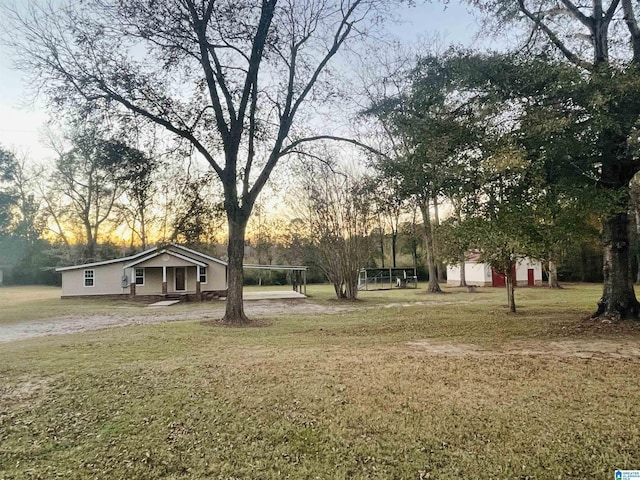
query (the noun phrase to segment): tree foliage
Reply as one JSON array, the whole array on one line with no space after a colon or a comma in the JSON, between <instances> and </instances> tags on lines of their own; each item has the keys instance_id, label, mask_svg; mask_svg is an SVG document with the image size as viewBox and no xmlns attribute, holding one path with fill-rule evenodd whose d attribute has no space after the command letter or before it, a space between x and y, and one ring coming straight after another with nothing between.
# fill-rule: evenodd
<instances>
[{"instance_id":1,"label":"tree foliage","mask_svg":"<svg viewBox=\"0 0 640 480\"><path fill-rule=\"evenodd\" d=\"M16 205L18 196L13 182L18 167L17 160L12 152L0 147L0 235L6 235L11 231L14 214L13 210Z\"/></svg>"},{"instance_id":2,"label":"tree foliage","mask_svg":"<svg viewBox=\"0 0 640 480\"><path fill-rule=\"evenodd\" d=\"M563 104L573 103L576 112L582 112L582 118L571 124L583 137L584 144L592 148L590 157L597 167L597 183L612 194L608 212L603 221L604 263L603 267L604 287L596 314L616 318L638 318L640 307L634 292L629 269L630 244L628 226L628 190L630 181L640 169L640 159L632 147L636 136L640 114L640 28L638 22L638 7L630 0L597 0L582 4L567 0L519 1L494 0L487 2L473 0L469 2L488 12L488 18L502 25L519 24L530 30L528 49L540 53L553 60L574 66L580 78L573 89L565 82L560 82L564 92ZM521 81L518 85L529 83Z\"/></svg>"},{"instance_id":3,"label":"tree foliage","mask_svg":"<svg viewBox=\"0 0 640 480\"><path fill-rule=\"evenodd\" d=\"M178 211L173 221L173 232L170 240L194 247L213 244L219 235L224 223L224 212L221 202L221 195L213 193L211 187L212 179L210 175L200 177L181 182L181 192L179 198L175 200L173 207Z\"/></svg>"},{"instance_id":4,"label":"tree foliage","mask_svg":"<svg viewBox=\"0 0 640 480\"><path fill-rule=\"evenodd\" d=\"M59 228L61 234L78 220L82 229L79 233L85 246L82 260L91 261L96 259L96 247L104 229L104 225L113 220L113 213L117 200L128 190L133 192L133 186L140 186L148 172L149 162L142 152L129 147L119 140L102 138L101 133L94 127L73 129L69 136L70 147L59 146L55 167L50 180L50 188L46 195L47 211Z\"/></svg>"},{"instance_id":5,"label":"tree foliage","mask_svg":"<svg viewBox=\"0 0 640 480\"><path fill-rule=\"evenodd\" d=\"M452 50L441 56L432 55L421 58L410 74L409 87L393 97L385 98L373 104L367 113L376 116L386 127L386 131L397 138L392 154L379 160L376 167L385 178L393 178L396 184L395 195L418 205L422 215L426 261L429 271L429 292L440 292L436 271L437 253L431 209L436 210L439 196L446 195L453 198L456 191L469 185L462 177L463 171L467 168L479 141L481 129L478 120L480 107L471 103L458 86L457 73L450 59L455 55Z\"/></svg>"}]
</instances>

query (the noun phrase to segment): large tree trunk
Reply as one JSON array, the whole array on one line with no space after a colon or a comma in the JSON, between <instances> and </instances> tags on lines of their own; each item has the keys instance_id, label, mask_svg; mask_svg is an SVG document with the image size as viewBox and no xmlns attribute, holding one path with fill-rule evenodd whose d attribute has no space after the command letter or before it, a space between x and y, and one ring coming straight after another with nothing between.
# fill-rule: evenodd
<instances>
[{"instance_id":1,"label":"large tree trunk","mask_svg":"<svg viewBox=\"0 0 640 480\"><path fill-rule=\"evenodd\" d=\"M640 285L640 210L637 198L633 197L633 206L635 217L635 235L636 257L636 266L637 270L636 275L636 283Z\"/></svg>"},{"instance_id":2,"label":"large tree trunk","mask_svg":"<svg viewBox=\"0 0 640 480\"><path fill-rule=\"evenodd\" d=\"M444 272L445 270L443 262L436 261L436 267L437 277L439 282L445 282L445 277ZM439 205L438 201L437 196L433 196L434 216L434 226L437 227L439 226ZM436 230L432 228L433 241L434 247L433 246L434 253L437 249L437 245Z\"/></svg>"},{"instance_id":3,"label":"large tree trunk","mask_svg":"<svg viewBox=\"0 0 640 480\"><path fill-rule=\"evenodd\" d=\"M396 268L397 264L396 265L397 247L397 241L398 233L397 228L392 228L391 240L392 254L392 262L393 268Z\"/></svg>"},{"instance_id":4,"label":"large tree trunk","mask_svg":"<svg viewBox=\"0 0 640 480\"><path fill-rule=\"evenodd\" d=\"M93 261L95 256L96 246L96 240L94 236L92 227L86 219L83 222L85 230L86 239L87 243L84 249L84 256L85 260L89 261Z\"/></svg>"},{"instance_id":5,"label":"large tree trunk","mask_svg":"<svg viewBox=\"0 0 640 480\"><path fill-rule=\"evenodd\" d=\"M247 217L240 215L233 216L228 213L229 240L228 245L227 297L225 314L221 322L225 323L239 325L249 323L250 321L244 312L243 297L243 266L245 239L245 234L247 222Z\"/></svg>"},{"instance_id":6,"label":"large tree trunk","mask_svg":"<svg viewBox=\"0 0 640 480\"><path fill-rule=\"evenodd\" d=\"M384 231L382 227L382 223L380 221L380 248L381 264L381 268L385 268L385 260L384 241Z\"/></svg>"},{"instance_id":7,"label":"large tree trunk","mask_svg":"<svg viewBox=\"0 0 640 480\"><path fill-rule=\"evenodd\" d=\"M142 249L145 250L147 249L147 244L146 223L145 208L143 207L140 211L140 237L142 245Z\"/></svg>"},{"instance_id":8,"label":"large tree trunk","mask_svg":"<svg viewBox=\"0 0 640 480\"><path fill-rule=\"evenodd\" d=\"M630 264L630 245L628 228L629 224L627 211L612 214L604 220L603 229L604 258L603 267L604 284L603 295L598 304L598 309L594 317L603 315L608 318L617 319L638 318L640 311L640 305L636 298L631 277Z\"/></svg>"},{"instance_id":9,"label":"large tree trunk","mask_svg":"<svg viewBox=\"0 0 640 480\"><path fill-rule=\"evenodd\" d=\"M463 253L460 257L459 261L460 275L459 286L461 287L465 287L467 286L466 279L466 259L464 254Z\"/></svg>"},{"instance_id":10,"label":"large tree trunk","mask_svg":"<svg viewBox=\"0 0 640 480\"><path fill-rule=\"evenodd\" d=\"M605 144L603 156L607 161L602 164L601 184L606 188L611 189L616 196L610 212L603 221L602 229L603 255L603 277L604 285L602 297L598 303L598 308L594 316L602 316L612 319L637 319L640 312L640 306L635 295L631 270L629 223L629 185L637 170L634 159L628 157L627 136L618 134L612 131L607 131L602 134L602 139Z\"/></svg>"},{"instance_id":11,"label":"large tree trunk","mask_svg":"<svg viewBox=\"0 0 640 480\"><path fill-rule=\"evenodd\" d=\"M506 286L507 292L508 304L510 312L515 313L516 311L516 307L514 291L514 285L515 279L513 274L514 270L511 265L505 273Z\"/></svg>"},{"instance_id":12,"label":"large tree trunk","mask_svg":"<svg viewBox=\"0 0 640 480\"><path fill-rule=\"evenodd\" d=\"M425 201L421 203L420 207L423 219L423 229L425 248L425 252L429 276L428 291L432 293L441 293L442 291L439 284L437 276L435 257L431 224L431 221L429 213L429 204Z\"/></svg>"},{"instance_id":13,"label":"large tree trunk","mask_svg":"<svg viewBox=\"0 0 640 480\"><path fill-rule=\"evenodd\" d=\"M548 267L548 288L561 288L558 281L557 268L557 263L553 260L549 258Z\"/></svg>"}]
</instances>

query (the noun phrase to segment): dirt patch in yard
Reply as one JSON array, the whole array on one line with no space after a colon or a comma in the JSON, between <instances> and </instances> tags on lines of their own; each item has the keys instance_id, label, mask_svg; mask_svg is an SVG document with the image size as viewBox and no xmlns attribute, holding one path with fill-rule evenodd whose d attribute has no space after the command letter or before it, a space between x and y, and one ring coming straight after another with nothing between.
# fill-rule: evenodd
<instances>
[{"instance_id":1,"label":"dirt patch in yard","mask_svg":"<svg viewBox=\"0 0 640 480\"><path fill-rule=\"evenodd\" d=\"M466 301L417 301L415 302L393 303L384 304L384 308L402 308L420 306L435 306L460 305L466 305L472 302ZM380 308L378 307L369 307L372 308Z\"/></svg>"},{"instance_id":2,"label":"dirt patch in yard","mask_svg":"<svg viewBox=\"0 0 640 480\"><path fill-rule=\"evenodd\" d=\"M564 358L576 357L586 359L629 359L640 358L640 344L637 340L627 339L614 340L602 339L589 339L550 341L532 340L511 342L497 349L486 349L476 344L453 344L436 342L428 339L407 342L407 346L413 350L422 352L428 355L456 357L473 357L506 356L514 355L521 356L548 356Z\"/></svg>"},{"instance_id":3,"label":"dirt patch in yard","mask_svg":"<svg viewBox=\"0 0 640 480\"><path fill-rule=\"evenodd\" d=\"M6 382L0 387L0 403L11 401L31 401L38 396L40 392L48 387L49 380L42 378L22 378L17 381L17 383L13 384Z\"/></svg>"},{"instance_id":4,"label":"dirt patch in yard","mask_svg":"<svg viewBox=\"0 0 640 480\"><path fill-rule=\"evenodd\" d=\"M161 323L179 321L216 321L222 317L224 310L224 301L210 305L206 310L172 310L180 307L152 308L141 307L139 312L131 313L114 312L109 314L56 317L44 320L27 320L12 324L0 325L0 343L52 335L69 334L92 330L115 327ZM355 307L318 305L308 300L299 300L263 300L247 302L245 307L246 314L251 317L268 317L303 314L333 314L351 310Z\"/></svg>"}]
</instances>

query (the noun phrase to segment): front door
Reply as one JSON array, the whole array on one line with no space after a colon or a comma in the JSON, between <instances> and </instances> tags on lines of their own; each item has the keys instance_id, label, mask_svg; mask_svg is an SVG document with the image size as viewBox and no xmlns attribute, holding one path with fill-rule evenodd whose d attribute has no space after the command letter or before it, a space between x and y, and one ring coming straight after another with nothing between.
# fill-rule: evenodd
<instances>
[{"instance_id":1,"label":"front door","mask_svg":"<svg viewBox=\"0 0 640 480\"><path fill-rule=\"evenodd\" d=\"M535 284L535 282L534 269L528 269L528 273L527 284L529 286L534 286Z\"/></svg>"},{"instance_id":2,"label":"front door","mask_svg":"<svg viewBox=\"0 0 640 480\"><path fill-rule=\"evenodd\" d=\"M186 291L186 267L175 267L175 291Z\"/></svg>"}]
</instances>

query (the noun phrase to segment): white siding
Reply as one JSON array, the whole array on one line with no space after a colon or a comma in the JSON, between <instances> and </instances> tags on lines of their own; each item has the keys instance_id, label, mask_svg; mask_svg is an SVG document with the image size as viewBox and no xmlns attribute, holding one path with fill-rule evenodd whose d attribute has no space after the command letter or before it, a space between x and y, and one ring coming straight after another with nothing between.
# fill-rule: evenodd
<instances>
[{"instance_id":1,"label":"white siding","mask_svg":"<svg viewBox=\"0 0 640 480\"><path fill-rule=\"evenodd\" d=\"M465 276L467 284L483 286L491 283L491 269L484 264L480 263L466 262L465 267ZM460 270L459 265L451 265L447 267L447 285L459 285L460 279Z\"/></svg>"},{"instance_id":2,"label":"white siding","mask_svg":"<svg viewBox=\"0 0 640 480\"><path fill-rule=\"evenodd\" d=\"M123 290L121 286L121 282L123 274L123 267L124 263L112 263L112 264L62 271L62 296L89 295L123 294ZM94 287L85 287L84 282L84 274L85 270L94 270ZM129 288L124 289L125 294L129 293Z\"/></svg>"},{"instance_id":3,"label":"white siding","mask_svg":"<svg viewBox=\"0 0 640 480\"><path fill-rule=\"evenodd\" d=\"M226 266L219 263L206 260L202 260L207 263L207 284L201 284L201 291L225 290L227 288L226 279Z\"/></svg>"},{"instance_id":4,"label":"white siding","mask_svg":"<svg viewBox=\"0 0 640 480\"><path fill-rule=\"evenodd\" d=\"M175 256L167 254L159 254L159 255L142 263L135 265L136 268L147 267L162 267L163 265L170 266L192 266L193 263Z\"/></svg>"},{"instance_id":5,"label":"white siding","mask_svg":"<svg viewBox=\"0 0 640 480\"><path fill-rule=\"evenodd\" d=\"M162 293L162 268L145 268L145 280L144 285L136 285L136 295L153 295ZM136 268L142 268L140 267L135 267L133 270Z\"/></svg>"},{"instance_id":6,"label":"white siding","mask_svg":"<svg viewBox=\"0 0 640 480\"><path fill-rule=\"evenodd\" d=\"M540 285L542 282L542 265L540 261L526 258L517 263L516 268L516 280L518 285L524 286L528 284L528 270L533 268L534 272L534 279L535 285Z\"/></svg>"},{"instance_id":7,"label":"white siding","mask_svg":"<svg viewBox=\"0 0 640 480\"><path fill-rule=\"evenodd\" d=\"M484 263L466 262L465 267L466 280L467 284L483 286L492 286L492 271L490 266ZM534 281L536 286L542 284L542 266L540 261L526 258L516 263L516 281L519 286L526 286L528 283L528 269L534 269ZM458 265L451 265L447 267L447 284L455 286L459 285L460 277L460 270Z\"/></svg>"}]
</instances>

